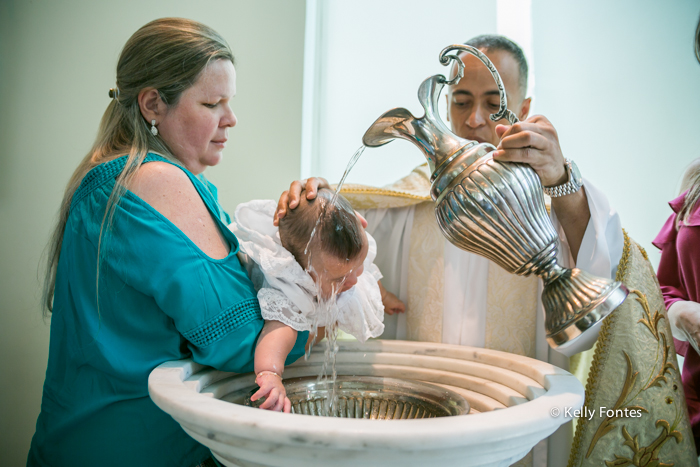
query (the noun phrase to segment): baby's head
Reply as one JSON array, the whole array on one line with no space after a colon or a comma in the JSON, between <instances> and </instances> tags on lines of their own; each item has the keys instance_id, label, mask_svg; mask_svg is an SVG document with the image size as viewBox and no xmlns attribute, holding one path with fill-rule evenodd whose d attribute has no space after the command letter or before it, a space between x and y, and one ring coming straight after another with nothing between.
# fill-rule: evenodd
<instances>
[{"instance_id":1,"label":"baby's head","mask_svg":"<svg viewBox=\"0 0 700 467\"><path fill-rule=\"evenodd\" d=\"M322 188L315 199L307 200L303 190L298 208L288 211L279 223L279 234L282 245L291 252L299 264L310 273L319 287L323 298L329 298L334 290L339 293L352 288L363 271L363 263L368 253L368 244L365 232L353 209L345 198L338 196L334 205L329 204L335 192ZM304 252L321 213L323 213L307 255ZM308 262L310 256L312 264L310 269Z\"/></svg>"}]
</instances>

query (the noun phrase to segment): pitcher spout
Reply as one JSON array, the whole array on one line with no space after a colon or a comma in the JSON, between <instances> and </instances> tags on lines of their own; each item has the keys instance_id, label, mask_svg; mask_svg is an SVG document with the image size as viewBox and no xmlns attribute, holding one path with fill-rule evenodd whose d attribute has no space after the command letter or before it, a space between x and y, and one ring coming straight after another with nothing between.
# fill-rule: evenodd
<instances>
[{"instance_id":1,"label":"pitcher spout","mask_svg":"<svg viewBox=\"0 0 700 467\"><path fill-rule=\"evenodd\" d=\"M434 75L423 81L418 91L418 98L425 112L423 117L417 118L408 110L404 108L394 108L381 115L369 128L363 136L363 144L368 147L379 147L397 138L409 141L417 146L422 152L428 162L431 173L435 173L443 164L457 154L477 144L477 142L461 138L450 131L439 116L438 111L438 100L440 93L446 82L444 75Z\"/></svg>"}]
</instances>

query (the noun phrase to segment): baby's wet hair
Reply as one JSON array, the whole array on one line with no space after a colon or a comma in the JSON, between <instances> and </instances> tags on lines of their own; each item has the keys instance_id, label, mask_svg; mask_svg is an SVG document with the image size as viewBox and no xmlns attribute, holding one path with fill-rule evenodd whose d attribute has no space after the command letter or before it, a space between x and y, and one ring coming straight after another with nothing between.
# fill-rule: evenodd
<instances>
[{"instance_id":1,"label":"baby's wet hair","mask_svg":"<svg viewBox=\"0 0 700 467\"><path fill-rule=\"evenodd\" d=\"M282 245L291 252L302 267L307 268L307 256L304 252L320 215L322 215L311 248L315 245L320 245L321 250L337 258L345 260L353 260L361 253L364 242L363 229L350 203L339 194L333 205L330 204L335 191L327 189L319 189L316 199L306 200L306 192L302 191L299 204L296 209L288 210L285 217L281 218L279 224L279 234Z\"/></svg>"}]
</instances>

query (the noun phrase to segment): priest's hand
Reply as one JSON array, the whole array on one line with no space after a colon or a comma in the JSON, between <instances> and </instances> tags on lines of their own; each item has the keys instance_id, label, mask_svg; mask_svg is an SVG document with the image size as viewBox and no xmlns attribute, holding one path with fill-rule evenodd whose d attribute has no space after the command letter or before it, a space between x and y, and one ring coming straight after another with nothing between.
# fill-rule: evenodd
<instances>
[{"instance_id":1,"label":"priest's hand","mask_svg":"<svg viewBox=\"0 0 700 467\"><path fill-rule=\"evenodd\" d=\"M306 199L314 199L317 195L319 188L330 188L330 186L325 178L317 177L309 178L298 181L296 180L291 183L289 190L283 192L279 199L277 208L273 222L274 226L279 226L279 219L284 217L288 209L295 209L299 204L301 197L301 192L305 190Z\"/></svg>"},{"instance_id":2,"label":"priest's hand","mask_svg":"<svg viewBox=\"0 0 700 467\"><path fill-rule=\"evenodd\" d=\"M535 115L522 122L517 123L511 126L500 125L496 126L496 132L501 140L497 148L493 153L494 159L503 162L516 162L529 164L538 175L543 186L550 187L565 184L569 179L569 175L559 142L556 130L546 117L539 115ZM564 231L572 256L575 262L590 218L590 211L585 191L585 187L581 187L578 191L564 196L552 198L551 205Z\"/></svg>"},{"instance_id":3,"label":"priest's hand","mask_svg":"<svg viewBox=\"0 0 700 467\"><path fill-rule=\"evenodd\" d=\"M530 165L540 178L543 186L554 186L566 183L568 179L568 174L565 168L565 160L559 142L556 130L546 117L540 115L536 115L511 126L500 125L496 126L496 133L501 140L496 150L493 154L494 159L503 162L521 162Z\"/></svg>"},{"instance_id":4,"label":"priest's hand","mask_svg":"<svg viewBox=\"0 0 700 467\"><path fill-rule=\"evenodd\" d=\"M668 316L674 338L683 341L688 341L697 353L700 354L700 304L692 301L677 301L670 306L668 310Z\"/></svg>"},{"instance_id":5,"label":"priest's hand","mask_svg":"<svg viewBox=\"0 0 700 467\"><path fill-rule=\"evenodd\" d=\"M386 290L381 283L381 281L378 281L385 313L392 315L396 313L401 313L405 312L405 304L392 293Z\"/></svg>"},{"instance_id":6,"label":"priest's hand","mask_svg":"<svg viewBox=\"0 0 700 467\"><path fill-rule=\"evenodd\" d=\"M330 186L325 178L317 177L310 178L292 182L289 189L283 192L279 199L277 209L274 216L273 223L275 226L279 226L279 219L284 217L288 210L294 209L299 205L302 191L305 191L306 199L310 200L316 198L319 189L326 188L330 188ZM356 211L355 212L363 228L366 228L368 224L364 217Z\"/></svg>"}]
</instances>

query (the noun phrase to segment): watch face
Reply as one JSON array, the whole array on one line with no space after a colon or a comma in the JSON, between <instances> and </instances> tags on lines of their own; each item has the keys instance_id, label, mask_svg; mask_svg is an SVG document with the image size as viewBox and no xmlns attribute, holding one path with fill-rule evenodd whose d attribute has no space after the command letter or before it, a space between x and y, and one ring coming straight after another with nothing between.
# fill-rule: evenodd
<instances>
[{"instance_id":1,"label":"watch face","mask_svg":"<svg viewBox=\"0 0 700 467\"><path fill-rule=\"evenodd\" d=\"M571 160L570 159L571 176L572 180L578 185L582 185L582 177L580 172L575 162Z\"/></svg>"}]
</instances>

